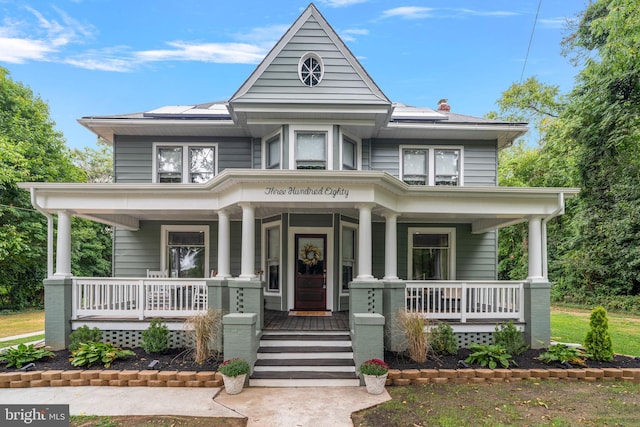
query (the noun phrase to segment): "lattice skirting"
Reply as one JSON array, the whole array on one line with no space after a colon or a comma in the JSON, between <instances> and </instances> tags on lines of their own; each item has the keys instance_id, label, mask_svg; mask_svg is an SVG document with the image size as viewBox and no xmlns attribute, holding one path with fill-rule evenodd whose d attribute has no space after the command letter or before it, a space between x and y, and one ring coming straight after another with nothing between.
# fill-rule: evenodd
<instances>
[{"instance_id":1,"label":"lattice skirting","mask_svg":"<svg viewBox=\"0 0 640 427\"><path fill-rule=\"evenodd\" d=\"M455 333L458 343L459 348L469 348L470 345L474 343L482 345L489 344L493 344L493 336L491 332L465 332L461 333Z\"/></svg>"},{"instance_id":2,"label":"lattice skirting","mask_svg":"<svg viewBox=\"0 0 640 427\"><path fill-rule=\"evenodd\" d=\"M103 341L111 343L118 347L126 348L141 347L142 331L136 330L103 330ZM191 347L193 343L193 337L186 331L169 331L169 348L182 348Z\"/></svg>"}]
</instances>

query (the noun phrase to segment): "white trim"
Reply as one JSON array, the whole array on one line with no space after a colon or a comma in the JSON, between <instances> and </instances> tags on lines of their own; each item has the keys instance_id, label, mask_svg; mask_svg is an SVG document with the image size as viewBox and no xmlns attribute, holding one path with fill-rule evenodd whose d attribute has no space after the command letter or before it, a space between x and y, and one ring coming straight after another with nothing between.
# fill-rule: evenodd
<instances>
[{"instance_id":1,"label":"white trim","mask_svg":"<svg viewBox=\"0 0 640 427\"><path fill-rule=\"evenodd\" d=\"M204 238L205 255L204 259L205 263L204 268L204 278L208 277L209 273L209 259L210 255L209 232L209 225L172 225L161 225L161 261L160 259L161 270L168 270L167 262L167 255L168 233L174 231L187 231L191 232L196 231L200 232L201 231L205 233Z\"/></svg>"},{"instance_id":2,"label":"white trim","mask_svg":"<svg viewBox=\"0 0 640 427\"><path fill-rule=\"evenodd\" d=\"M261 141L262 157L261 161L261 165L262 169L274 170L283 168L284 154L282 132L282 128L279 129L263 137ZM278 168L268 169L267 161L268 155L268 147L267 143L276 137L278 137L280 145L280 164Z\"/></svg>"},{"instance_id":3,"label":"white trim","mask_svg":"<svg viewBox=\"0 0 640 427\"><path fill-rule=\"evenodd\" d=\"M154 142L152 146L152 183L158 183L157 175L158 171L157 158L157 151L158 147L182 147L182 183L193 184L189 182L189 147L210 147L214 148L214 169L213 173L214 177L218 175L218 160L219 152L218 143L204 142L201 143L197 142Z\"/></svg>"},{"instance_id":4,"label":"white trim","mask_svg":"<svg viewBox=\"0 0 640 427\"><path fill-rule=\"evenodd\" d=\"M274 296L282 296L283 271L282 266L283 255L282 250L282 237L283 235L282 220L262 224L261 231L262 238L261 251L262 256L261 259L261 267L266 285L264 289L265 295ZM268 270L267 257L268 259L267 234L268 230L274 228L278 228L280 232L279 253L279 287L277 292L269 290L268 277Z\"/></svg>"},{"instance_id":5,"label":"white trim","mask_svg":"<svg viewBox=\"0 0 640 427\"><path fill-rule=\"evenodd\" d=\"M287 283L287 310L294 309L295 297L295 273L297 254L295 250L295 238L296 234L325 234L327 247L325 256L327 272L334 271L334 242L333 227L289 227L287 231L288 247L288 254L286 255L288 260ZM333 274L327 274L327 282L326 309L333 311L334 307L333 303L334 291L334 285Z\"/></svg>"},{"instance_id":6,"label":"white trim","mask_svg":"<svg viewBox=\"0 0 640 427\"><path fill-rule=\"evenodd\" d=\"M293 170L297 170L296 165L296 134L299 132L313 132L326 133L326 170L333 170L333 125L289 125L289 169Z\"/></svg>"},{"instance_id":7,"label":"white trim","mask_svg":"<svg viewBox=\"0 0 640 427\"><path fill-rule=\"evenodd\" d=\"M427 173L428 186L435 186L435 150L459 150L460 155L459 162L459 177L458 187L464 186L464 146L448 145L399 145L399 173L398 178L403 182L403 165L404 161L403 150L422 150L427 151L428 168Z\"/></svg>"},{"instance_id":8,"label":"white trim","mask_svg":"<svg viewBox=\"0 0 640 427\"><path fill-rule=\"evenodd\" d=\"M412 281L411 275L413 264L413 258L412 254L413 244L411 236L417 232L424 234L449 234L449 265L450 277L445 279L439 279L443 281L451 281L456 280L456 270L457 266L456 261L456 228L452 227L409 227L407 230L407 279Z\"/></svg>"},{"instance_id":9,"label":"white trim","mask_svg":"<svg viewBox=\"0 0 640 427\"><path fill-rule=\"evenodd\" d=\"M361 158L362 148L362 140L351 135L347 133L341 131L339 137L339 169L343 170L344 165L343 160L343 151L344 137L346 137L350 140L355 143L355 160L356 166L355 170L361 170L362 166Z\"/></svg>"}]
</instances>

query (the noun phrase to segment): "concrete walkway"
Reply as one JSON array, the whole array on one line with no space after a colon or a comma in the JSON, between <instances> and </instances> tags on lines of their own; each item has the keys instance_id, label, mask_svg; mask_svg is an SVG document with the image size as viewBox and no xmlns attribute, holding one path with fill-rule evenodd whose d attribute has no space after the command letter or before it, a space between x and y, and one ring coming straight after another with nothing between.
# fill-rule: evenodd
<instances>
[{"instance_id":1,"label":"concrete walkway","mask_svg":"<svg viewBox=\"0 0 640 427\"><path fill-rule=\"evenodd\" d=\"M380 395L369 395L364 387L276 388L248 387L237 395L228 395L222 388L165 388L143 387L36 387L21 389L0 389L0 404L70 404L70 415L174 415L208 417L239 417L248 419L248 426L308 427L327 426L335 427L352 426L350 414L391 399L386 391Z\"/></svg>"},{"instance_id":2,"label":"concrete walkway","mask_svg":"<svg viewBox=\"0 0 640 427\"><path fill-rule=\"evenodd\" d=\"M45 331L43 330L41 331L40 331L28 333L17 335L5 337L0 338L0 342L11 341L19 339L24 338L41 335L44 335Z\"/></svg>"}]
</instances>

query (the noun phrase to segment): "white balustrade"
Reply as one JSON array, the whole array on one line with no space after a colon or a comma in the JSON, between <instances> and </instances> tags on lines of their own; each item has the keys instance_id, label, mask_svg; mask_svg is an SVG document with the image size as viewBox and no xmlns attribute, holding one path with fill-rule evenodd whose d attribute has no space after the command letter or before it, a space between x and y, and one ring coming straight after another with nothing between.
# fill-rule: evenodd
<instances>
[{"instance_id":1,"label":"white balustrade","mask_svg":"<svg viewBox=\"0 0 640 427\"><path fill-rule=\"evenodd\" d=\"M74 278L72 289L72 320L88 316L135 317L142 319L149 317L178 317L191 316L208 310L208 290L205 279L141 278Z\"/></svg>"},{"instance_id":2,"label":"white balustrade","mask_svg":"<svg viewBox=\"0 0 640 427\"><path fill-rule=\"evenodd\" d=\"M451 319L465 322L469 319L511 319L524 322L524 282L491 281L407 281L406 292L406 311L420 313L426 317L434 319Z\"/></svg>"}]
</instances>

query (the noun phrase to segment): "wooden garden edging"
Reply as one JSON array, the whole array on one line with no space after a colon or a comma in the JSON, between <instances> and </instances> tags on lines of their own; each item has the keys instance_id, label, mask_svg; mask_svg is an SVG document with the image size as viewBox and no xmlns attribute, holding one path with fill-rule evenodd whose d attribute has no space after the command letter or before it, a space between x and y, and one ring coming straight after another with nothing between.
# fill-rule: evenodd
<instances>
[{"instance_id":1,"label":"wooden garden edging","mask_svg":"<svg viewBox=\"0 0 640 427\"><path fill-rule=\"evenodd\" d=\"M116 370L51 370L43 371L0 373L0 388L19 388L69 386L139 386L162 387L223 387L222 376L216 372L205 371L199 372L192 371ZM546 379L550 380L583 381L593 382L600 381L629 381L640 384L640 368L584 368L582 369L462 369L429 369L389 370L386 386L396 386L416 384L476 384L509 382Z\"/></svg>"}]
</instances>

